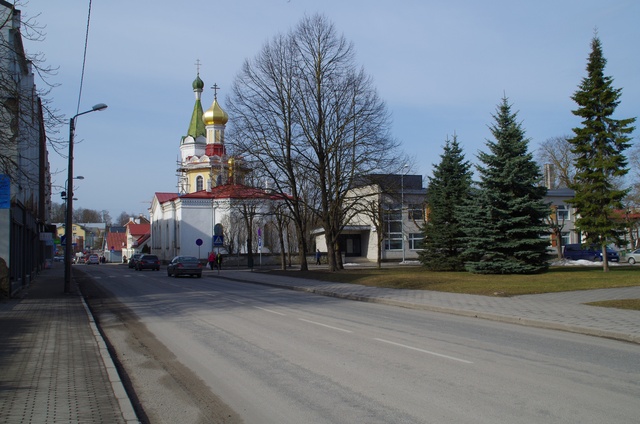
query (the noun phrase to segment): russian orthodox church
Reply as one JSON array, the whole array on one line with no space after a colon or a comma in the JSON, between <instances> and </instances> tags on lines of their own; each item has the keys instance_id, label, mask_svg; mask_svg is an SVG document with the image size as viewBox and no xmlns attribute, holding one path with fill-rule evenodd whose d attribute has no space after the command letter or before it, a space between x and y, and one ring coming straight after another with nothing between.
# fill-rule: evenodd
<instances>
[{"instance_id":1,"label":"russian orthodox church","mask_svg":"<svg viewBox=\"0 0 640 424\"><path fill-rule=\"evenodd\" d=\"M218 86L214 84L214 99L210 108L204 112L201 101L204 85L198 74L192 85L195 96L195 103L187 133L180 141L177 174L178 178L177 193L156 192L150 207L151 252L167 262L177 255L187 255L205 259L210 251L237 253L246 253L247 228L242 228L241 212L249 207L253 208L251 214L261 217L261 225L266 227L270 208L282 201L282 197L265 190L245 185L245 178L251 171L240 157L228 155L225 146L224 131L229 118L218 102L217 97ZM259 238L264 228L257 231Z\"/></svg>"}]
</instances>

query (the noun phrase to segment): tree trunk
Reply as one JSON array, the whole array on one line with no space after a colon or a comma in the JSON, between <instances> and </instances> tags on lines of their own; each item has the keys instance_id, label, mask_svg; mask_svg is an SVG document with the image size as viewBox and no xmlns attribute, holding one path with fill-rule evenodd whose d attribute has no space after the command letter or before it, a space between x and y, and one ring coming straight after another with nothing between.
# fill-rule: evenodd
<instances>
[{"instance_id":1,"label":"tree trunk","mask_svg":"<svg viewBox=\"0 0 640 424\"><path fill-rule=\"evenodd\" d=\"M602 248L602 256L603 268L603 272L609 272L609 266L608 261L607 250L606 245L603 245Z\"/></svg>"}]
</instances>

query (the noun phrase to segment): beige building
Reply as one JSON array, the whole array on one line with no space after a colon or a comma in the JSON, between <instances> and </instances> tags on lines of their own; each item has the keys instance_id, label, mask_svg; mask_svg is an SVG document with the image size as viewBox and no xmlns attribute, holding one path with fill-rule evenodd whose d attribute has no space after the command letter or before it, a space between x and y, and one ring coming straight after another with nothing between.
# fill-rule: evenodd
<instances>
[{"instance_id":1,"label":"beige building","mask_svg":"<svg viewBox=\"0 0 640 424\"><path fill-rule=\"evenodd\" d=\"M364 177L356 189L352 190L350 197L357 206L339 237L339 246L345 262L369 261L373 262L377 261L379 248L381 261L416 261L421 247L422 236L421 229L425 221L426 190L422 185L422 175L378 174ZM323 252L327 251L325 235L321 228L314 231L316 248Z\"/></svg>"}]
</instances>

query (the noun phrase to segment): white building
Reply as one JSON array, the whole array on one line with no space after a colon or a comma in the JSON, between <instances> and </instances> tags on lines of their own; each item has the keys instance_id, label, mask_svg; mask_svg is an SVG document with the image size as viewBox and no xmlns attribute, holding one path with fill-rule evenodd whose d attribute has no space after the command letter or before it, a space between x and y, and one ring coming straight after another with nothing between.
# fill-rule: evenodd
<instances>
[{"instance_id":1,"label":"white building","mask_svg":"<svg viewBox=\"0 0 640 424\"><path fill-rule=\"evenodd\" d=\"M269 239L264 233L273 230L272 213L278 203L282 201L282 196L269 191L244 185L245 178L250 171L242 159L227 155L224 140L224 133L228 115L218 104L216 94L210 108L203 112L201 97L204 85L198 74L193 84L195 103L187 135L181 138L178 170L178 193L155 192L150 209L150 251L165 262L177 255L188 255L206 259L210 250L226 253L246 253L248 249L264 248L263 241ZM247 240L256 240L256 245L247 246Z\"/></svg>"}]
</instances>

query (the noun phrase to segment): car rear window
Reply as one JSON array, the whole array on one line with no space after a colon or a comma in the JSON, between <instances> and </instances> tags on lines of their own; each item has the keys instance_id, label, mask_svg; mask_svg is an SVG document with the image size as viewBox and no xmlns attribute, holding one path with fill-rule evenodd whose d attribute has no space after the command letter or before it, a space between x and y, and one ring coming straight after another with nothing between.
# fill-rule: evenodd
<instances>
[{"instance_id":1,"label":"car rear window","mask_svg":"<svg viewBox=\"0 0 640 424\"><path fill-rule=\"evenodd\" d=\"M194 257L183 257L182 260L182 262L187 262L191 263L194 262L198 262L198 259Z\"/></svg>"}]
</instances>

